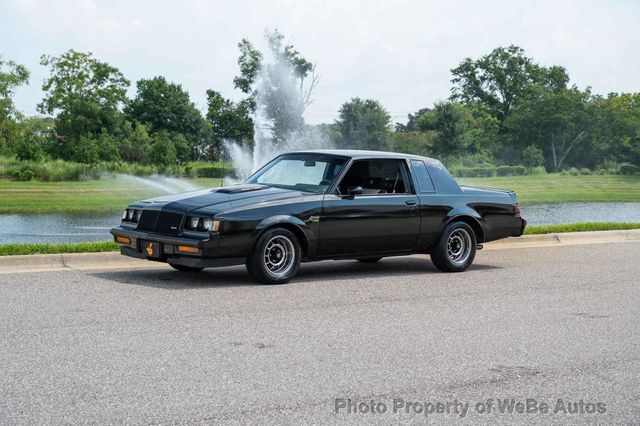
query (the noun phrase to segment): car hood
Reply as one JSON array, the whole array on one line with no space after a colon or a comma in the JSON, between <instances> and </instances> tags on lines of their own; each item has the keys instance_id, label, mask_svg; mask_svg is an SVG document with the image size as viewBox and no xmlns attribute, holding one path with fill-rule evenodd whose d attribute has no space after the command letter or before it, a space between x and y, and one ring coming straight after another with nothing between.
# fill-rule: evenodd
<instances>
[{"instance_id":1,"label":"car hood","mask_svg":"<svg viewBox=\"0 0 640 426\"><path fill-rule=\"evenodd\" d=\"M298 197L309 194L296 190L278 188L261 185L252 185L242 184L170 195L149 199L132 204L131 207L167 210L179 212L187 212L205 209L211 212L216 212L264 202Z\"/></svg>"}]
</instances>

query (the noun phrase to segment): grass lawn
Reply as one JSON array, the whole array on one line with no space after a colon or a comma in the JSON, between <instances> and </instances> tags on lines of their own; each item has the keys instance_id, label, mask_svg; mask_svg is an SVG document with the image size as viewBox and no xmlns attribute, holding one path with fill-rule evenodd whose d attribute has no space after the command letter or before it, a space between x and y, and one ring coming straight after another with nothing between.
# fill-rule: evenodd
<instances>
[{"instance_id":1,"label":"grass lawn","mask_svg":"<svg viewBox=\"0 0 640 426\"><path fill-rule=\"evenodd\" d=\"M138 200L156 196L163 195L161 191L145 187L126 181L115 179L106 179L77 182L40 182L36 181L20 182L0 179L0 214L23 214L56 213L86 214L97 213L114 213L121 212L128 203ZM193 183L206 187L220 186L220 179L194 179Z\"/></svg>"},{"instance_id":2,"label":"grass lawn","mask_svg":"<svg viewBox=\"0 0 640 426\"><path fill-rule=\"evenodd\" d=\"M485 186L513 190L517 192L518 201L522 204L554 203L563 202L640 202L640 175L625 176L621 175L596 175L574 176L549 174L538 176L523 176L476 178L457 178L458 183L475 186Z\"/></svg>"}]
</instances>

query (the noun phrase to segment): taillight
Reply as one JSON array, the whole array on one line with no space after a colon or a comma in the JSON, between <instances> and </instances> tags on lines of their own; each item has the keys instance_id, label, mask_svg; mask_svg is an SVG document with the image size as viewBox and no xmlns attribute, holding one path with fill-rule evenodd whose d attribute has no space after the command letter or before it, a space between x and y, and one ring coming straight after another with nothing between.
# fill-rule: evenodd
<instances>
[{"instance_id":1,"label":"taillight","mask_svg":"<svg viewBox=\"0 0 640 426\"><path fill-rule=\"evenodd\" d=\"M514 209L515 213L515 217L521 217L521 211L520 207L518 203L516 203Z\"/></svg>"}]
</instances>

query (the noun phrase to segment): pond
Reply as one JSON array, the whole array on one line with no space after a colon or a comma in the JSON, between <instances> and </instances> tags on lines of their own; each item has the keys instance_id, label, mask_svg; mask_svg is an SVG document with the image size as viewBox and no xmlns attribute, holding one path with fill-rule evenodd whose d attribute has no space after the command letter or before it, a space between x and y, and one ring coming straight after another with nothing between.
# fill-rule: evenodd
<instances>
[{"instance_id":1,"label":"pond","mask_svg":"<svg viewBox=\"0 0 640 426\"><path fill-rule=\"evenodd\" d=\"M114 214L91 216L85 216L54 214L44 215L0 215L0 244L13 243L74 242L111 240L109 229L120 222L120 214ZM522 207L522 216L532 225L559 224L585 222L640 222L640 203L565 203L561 204L543 204L526 206Z\"/></svg>"}]
</instances>

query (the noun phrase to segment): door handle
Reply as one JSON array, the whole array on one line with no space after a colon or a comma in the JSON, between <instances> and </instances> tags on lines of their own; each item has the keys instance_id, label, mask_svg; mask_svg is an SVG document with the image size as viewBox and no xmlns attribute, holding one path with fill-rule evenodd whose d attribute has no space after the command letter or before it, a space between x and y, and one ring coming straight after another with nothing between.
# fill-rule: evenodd
<instances>
[{"instance_id":1,"label":"door handle","mask_svg":"<svg viewBox=\"0 0 640 426\"><path fill-rule=\"evenodd\" d=\"M405 204L409 206L414 206L418 203L417 202L412 200L409 200L405 201Z\"/></svg>"}]
</instances>

